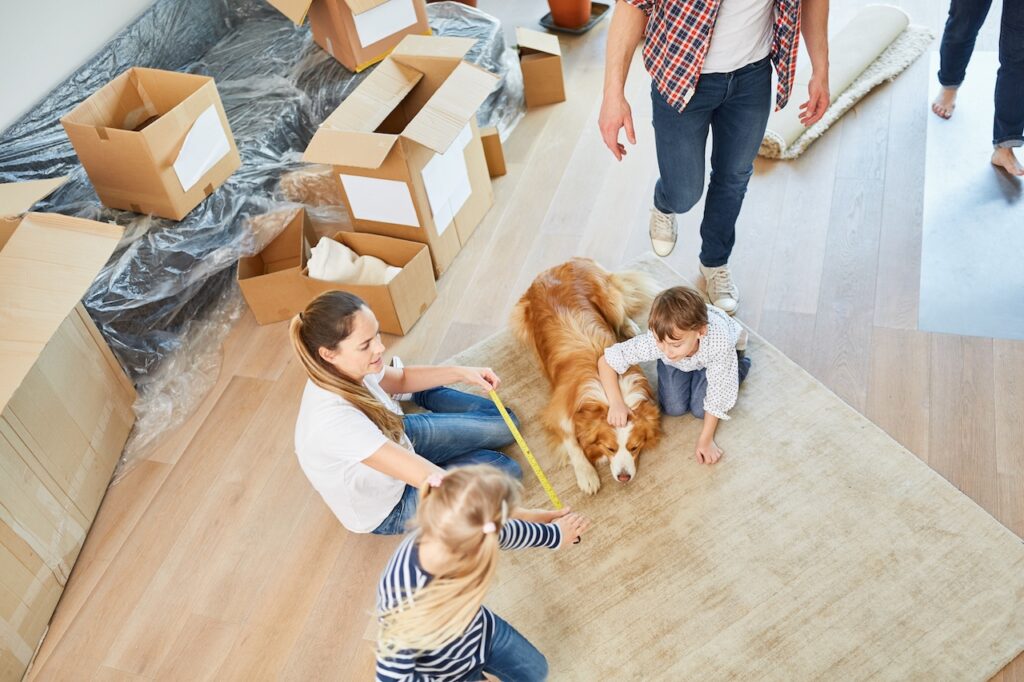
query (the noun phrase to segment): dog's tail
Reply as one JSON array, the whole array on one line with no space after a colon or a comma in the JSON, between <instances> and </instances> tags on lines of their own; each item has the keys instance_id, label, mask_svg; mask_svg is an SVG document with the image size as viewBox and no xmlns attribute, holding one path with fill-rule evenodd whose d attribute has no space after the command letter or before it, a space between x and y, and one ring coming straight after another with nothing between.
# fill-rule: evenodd
<instances>
[{"instance_id":1,"label":"dog's tail","mask_svg":"<svg viewBox=\"0 0 1024 682\"><path fill-rule=\"evenodd\" d=\"M609 281L611 286L616 289L622 294L625 311L628 317L633 318L648 314L653 299L660 290L652 276L639 271L629 270L610 274Z\"/></svg>"},{"instance_id":2,"label":"dog's tail","mask_svg":"<svg viewBox=\"0 0 1024 682\"><path fill-rule=\"evenodd\" d=\"M510 317L510 325L513 331L520 342L528 347L533 348L533 341L531 332L530 317L530 303L526 294L517 302L512 311Z\"/></svg>"}]
</instances>

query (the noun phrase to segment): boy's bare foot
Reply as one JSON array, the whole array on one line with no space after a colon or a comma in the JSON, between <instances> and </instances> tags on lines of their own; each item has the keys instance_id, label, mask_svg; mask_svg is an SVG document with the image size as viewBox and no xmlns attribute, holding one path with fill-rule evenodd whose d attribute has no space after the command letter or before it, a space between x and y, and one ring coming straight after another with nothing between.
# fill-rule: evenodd
<instances>
[{"instance_id":1,"label":"boy's bare foot","mask_svg":"<svg viewBox=\"0 0 1024 682\"><path fill-rule=\"evenodd\" d=\"M1024 176L1024 168L1018 160L1015 155L1012 148L1006 147L999 147L994 150L991 160L992 164L1002 169L1011 175L1018 176Z\"/></svg>"},{"instance_id":2,"label":"boy's bare foot","mask_svg":"<svg viewBox=\"0 0 1024 682\"><path fill-rule=\"evenodd\" d=\"M950 119L955 107L957 92L957 88L953 87L942 87L939 93L933 102L931 108L934 113L944 119Z\"/></svg>"}]
</instances>

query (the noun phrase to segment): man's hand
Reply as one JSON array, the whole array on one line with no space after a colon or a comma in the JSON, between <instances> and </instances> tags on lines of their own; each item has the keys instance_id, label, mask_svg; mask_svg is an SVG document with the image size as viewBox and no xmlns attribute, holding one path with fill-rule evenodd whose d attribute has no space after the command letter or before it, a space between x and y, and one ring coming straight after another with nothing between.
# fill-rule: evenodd
<instances>
[{"instance_id":1,"label":"man's hand","mask_svg":"<svg viewBox=\"0 0 1024 682\"><path fill-rule=\"evenodd\" d=\"M625 145L619 142L619 130L625 128L626 138L630 144L635 145L636 141L630 105L623 95L611 96L606 94L602 102L599 120L599 128L604 142L611 151L617 160L621 161L627 153Z\"/></svg>"},{"instance_id":2,"label":"man's hand","mask_svg":"<svg viewBox=\"0 0 1024 682\"><path fill-rule=\"evenodd\" d=\"M808 127L822 118L830 103L830 96L827 75L813 74L808 86L808 100L800 106L799 118L802 124Z\"/></svg>"},{"instance_id":3,"label":"man's hand","mask_svg":"<svg viewBox=\"0 0 1024 682\"><path fill-rule=\"evenodd\" d=\"M608 415L607 419L608 423L614 427L625 427L632 412L626 404L620 401L619 403L609 405Z\"/></svg>"},{"instance_id":4,"label":"man's hand","mask_svg":"<svg viewBox=\"0 0 1024 682\"><path fill-rule=\"evenodd\" d=\"M709 440L702 439L698 441L695 451L696 458L699 463L708 464L714 464L726 453L717 445L713 439Z\"/></svg>"}]
</instances>

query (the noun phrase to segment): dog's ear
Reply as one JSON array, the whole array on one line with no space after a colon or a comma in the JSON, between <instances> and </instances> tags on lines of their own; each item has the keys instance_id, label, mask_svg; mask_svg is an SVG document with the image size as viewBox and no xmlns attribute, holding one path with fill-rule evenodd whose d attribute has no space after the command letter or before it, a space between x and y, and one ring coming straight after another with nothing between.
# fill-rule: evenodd
<instances>
[{"instance_id":1,"label":"dog's ear","mask_svg":"<svg viewBox=\"0 0 1024 682\"><path fill-rule=\"evenodd\" d=\"M591 400L584 400L579 406L576 411L576 417L582 419L596 418L607 413L607 407L601 403Z\"/></svg>"}]
</instances>

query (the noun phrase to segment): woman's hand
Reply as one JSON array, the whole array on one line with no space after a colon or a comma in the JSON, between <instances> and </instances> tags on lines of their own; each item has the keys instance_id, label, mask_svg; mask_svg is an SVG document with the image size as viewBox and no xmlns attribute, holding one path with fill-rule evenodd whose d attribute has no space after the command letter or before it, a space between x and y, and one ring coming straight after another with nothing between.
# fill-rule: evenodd
<instances>
[{"instance_id":1,"label":"woman's hand","mask_svg":"<svg viewBox=\"0 0 1024 682\"><path fill-rule=\"evenodd\" d=\"M497 389L501 382L498 376L490 368L472 367L457 367L455 368L459 383L460 382L477 386L487 392Z\"/></svg>"},{"instance_id":2,"label":"woman's hand","mask_svg":"<svg viewBox=\"0 0 1024 682\"><path fill-rule=\"evenodd\" d=\"M575 544L581 536L590 526L590 520L578 513L562 510L568 512L554 520L554 523L560 527L562 539L559 549L569 544Z\"/></svg>"}]
</instances>

